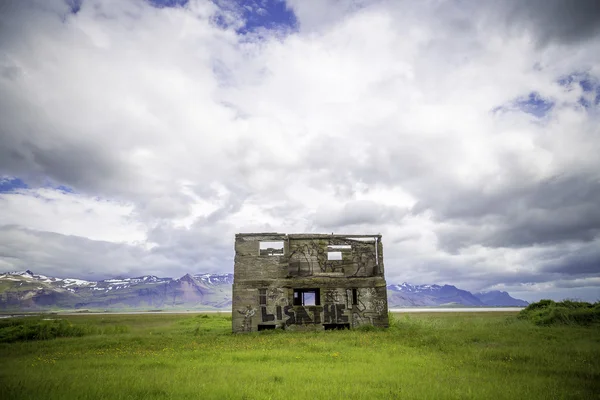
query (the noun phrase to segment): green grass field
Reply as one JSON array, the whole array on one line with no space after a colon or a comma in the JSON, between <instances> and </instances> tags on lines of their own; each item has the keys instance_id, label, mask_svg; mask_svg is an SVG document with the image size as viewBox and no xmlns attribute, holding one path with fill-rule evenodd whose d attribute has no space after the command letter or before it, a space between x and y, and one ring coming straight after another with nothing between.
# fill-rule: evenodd
<instances>
[{"instance_id":1,"label":"green grass field","mask_svg":"<svg viewBox=\"0 0 600 400\"><path fill-rule=\"evenodd\" d=\"M73 332L74 337L0 343L0 399L338 399L395 399L600 399L600 330L599 326L539 326L516 318L516 313L487 313L452 313L396 314L392 328L385 330L329 331L310 333L269 331L250 334L231 334L231 317L227 313L207 315L181 314L62 316L64 332Z\"/></svg>"}]
</instances>

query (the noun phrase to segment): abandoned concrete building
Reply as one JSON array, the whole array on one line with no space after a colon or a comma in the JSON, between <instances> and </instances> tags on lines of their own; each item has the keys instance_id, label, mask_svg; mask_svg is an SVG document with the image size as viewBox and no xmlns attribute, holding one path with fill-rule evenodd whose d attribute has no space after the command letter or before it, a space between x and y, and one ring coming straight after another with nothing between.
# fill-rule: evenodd
<instances>
[{"instance_id":1,"label":"abandoned concrete building","mask_svg":"<svg viewBox=\"0 0 600 400\"><path fill-rule=\"evenodd\" d=\"M380 235L298 234L263 233L236 234L232 313L232 332L248 332L279 328L295 330L320 330L349 328L367 324L382 327L388 327L388 314L386 284L384 276L383 249Z\"/></svg>"}]
</instances>

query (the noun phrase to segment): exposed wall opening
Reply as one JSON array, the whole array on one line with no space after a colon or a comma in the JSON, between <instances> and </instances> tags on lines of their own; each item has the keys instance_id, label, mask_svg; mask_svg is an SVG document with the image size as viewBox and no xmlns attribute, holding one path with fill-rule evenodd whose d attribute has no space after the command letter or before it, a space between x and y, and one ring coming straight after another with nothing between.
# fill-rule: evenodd
<instances>
[{"instance_id":1,"label":"exposed wall opening","mask_svg":"<svg viewBox=\"0 0 600 400\"><path fill-rule=\"evenodd\" d=\"M331 261L336 260L342 260L342 252L340 251L328 251L327 256L328 257L327 259Z\"/></svg>"},{"instance_id":2,"label":"exposed wall opening","mask_svg":"<svg viewBox=\"0 0 600 400\"><path fill-rule=\"evenodd\" d=\"M259 291L259 305L264 306L262 305L267 305L267 289L263 289L265 288L257 290Z\"/></svg>"},{"instance_id":3,"label":"exposed wall opening","mask_svg":"<svg viewBox=\"0 0 600 400\"><path fill-rule=\"evenodd\" d=\"M328 249L333 250L351 250L352 248L352 246L350 245L328 245Z\"/></svg>"},{"instance_id":4,"label":"exposed wall opening","mask_svg":"<svg viewBox=\"0 0 600 400\"><path fill-rule=\"evenodd\" d=\"M311 306L320 305L320 289L294 289L293 296L293 306Z\"/></svg>"},{"instance_id":5,"label":"exposed wall opening","mask_svg":"<svg viewBox=\"0 0 600 400\"><path fill-rule=\"evenodd\" d=\"M358 295L357 290L358 289L354 288L352 290L352 305L357 305L358 303Z\"/></svg>"},{"instance_id":6,"label":"exposed wall opening","mask_svg":"<svg viewBox=\"0 0 600 400\"><path fill-rule=\"evenodd\" d=\"M347 239L355 241L366 242L373 242L377 240L377 237L347 237Z\"/></svg>"},{"instance_id":7,"label":"exposed wall opening","mask_svg":"<svg viewBox=\"0 0 600 400\"><path fill-rule=\"evenodd\" d=\"M280 256L284 254L284 241L259 241L259 254L263 256Z\"/></svg>"},{"instance_id":8,"label":"exposed wall opening","mask_svg":"<svg viewBox=\"0 0 600 400\"><path fill-rule=\"evenodd\" d=\"M268 330L272 330L276 329L276 325L270 325L262 324L258 324L258 331Z\"/></svg>"},{"instance_id":9,"label":"exposed wall opening","mask_svg":"<svg viewBox=\"0 0 600 400\"><path fill-rule=\"evenodd\" d=\"M350 329L350 324L348 323L344 324L323 324L324 330L337 330Z\"/></svg>"}]
</instances>

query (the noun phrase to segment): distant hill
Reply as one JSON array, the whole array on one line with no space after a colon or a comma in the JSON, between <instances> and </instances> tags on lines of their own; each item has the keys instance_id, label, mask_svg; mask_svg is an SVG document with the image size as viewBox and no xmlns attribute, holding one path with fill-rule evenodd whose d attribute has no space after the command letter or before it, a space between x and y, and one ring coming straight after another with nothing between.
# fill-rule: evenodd
<instances>
[{"instance_id":1,"label":"distant hill","mask_svg":"<svg viewBox=\"0 0 600 400\"><path fill-rule=\"evenodd\" d=\"M187 274L179 278L161 278L151 275L129 278L116 278L97 281L89 281L73 278L59 278L36 274L28 270L0 274L0 311L69 310L139 310L162 309L166 310L191 309L203 310L212 309L229 309L231 306L233 274ZM493 291L473 294L450 285L413 285L404 283L399 285L388 285L388 303L390 308L397 307L458 305L467 306L527 306L527 302L513 298L506 292Z\"/></svg>"},{"instance_id":2,"label":"distant hill","mask_svg":"<svg viewBox=\"0 0 600 400\"><path fill-rule=\"evenodd\" d=\"M452 285L413 285L405 282L399 285L388 285L388 303L390 308L397 307L428 306L458 305L467 306L528 306L527 301L512 298L507 292L494 291L486 292L481 292L473 294L468 291L460 289Z\"/></svg>"},{"instance_id":3,"label":"distant hill","mask_svg":"<svg viewBox=\"0 0 600 400\"><path fill-rule=\"evenodd\" d=\"M489 291L487 292L478 292L474 294L477 297L486 305L491 306L511 306L526 307L529 303L523 300L512 298L507 292L503 291Z\"/></svg>"},{"instance_id":4,"label":"distant hill","mask_svg":"<svg viewBox=\"0 0 600 400\"><path fill-rule=\"evenodd\" d=\"M117 278L98 281L88 281L71 278L57 278L34 274L31 270L20 272L11 272L0 275L0 310L72 309L221 309L230 307L233 278L233 274L203 274L193 275L187 274L178 279L157 277L150 275L132 278Z\"/></svg>"}]
</instances>

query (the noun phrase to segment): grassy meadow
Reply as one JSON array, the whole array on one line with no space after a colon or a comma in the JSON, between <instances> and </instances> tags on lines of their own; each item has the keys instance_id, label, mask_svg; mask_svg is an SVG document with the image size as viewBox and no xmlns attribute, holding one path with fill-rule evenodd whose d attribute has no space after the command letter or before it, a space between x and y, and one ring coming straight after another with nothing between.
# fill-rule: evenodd
<instances>
[{"instance_id":1,"label":"grassy meadow","mask_svg":"<svg viewBox=\"0 0 600 400\"><path fill-rule=\"evenodd\" d=\"M231 316L227 314L70 315L66 316L27 317L18 322L1 320L0 355L0 399L335 399L339 398L362 399L600 399L600 329L597 324L590 326L565 325L540 326L516 317L517 313L458 313L396 314L391 327L386 330L373 329L306 333L275 331L231 335ZM62 321L44 321L49 318Z\"/></svg>"}]
</instances>

